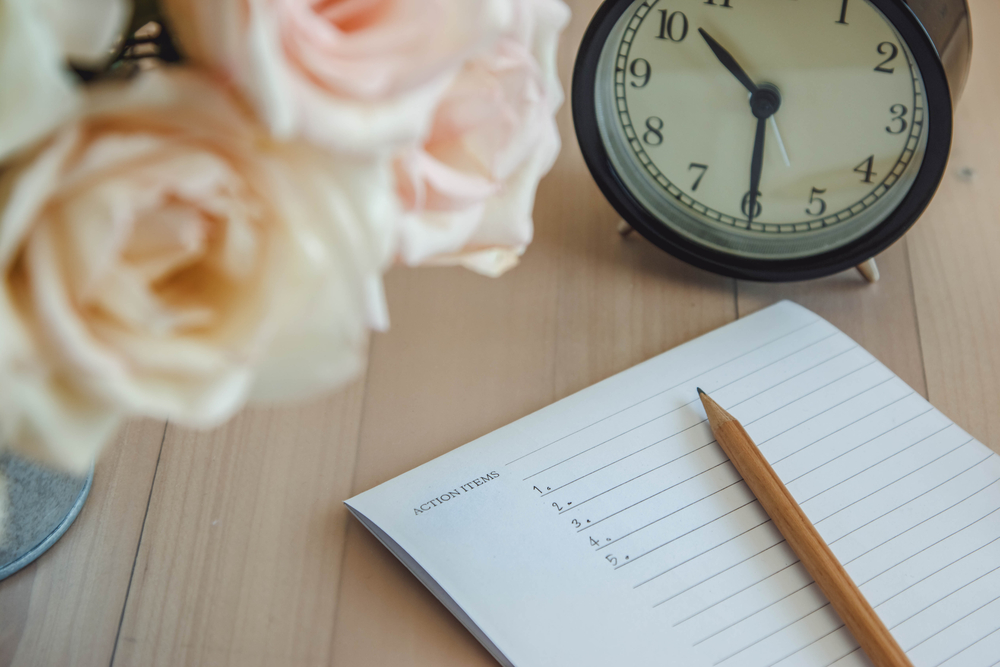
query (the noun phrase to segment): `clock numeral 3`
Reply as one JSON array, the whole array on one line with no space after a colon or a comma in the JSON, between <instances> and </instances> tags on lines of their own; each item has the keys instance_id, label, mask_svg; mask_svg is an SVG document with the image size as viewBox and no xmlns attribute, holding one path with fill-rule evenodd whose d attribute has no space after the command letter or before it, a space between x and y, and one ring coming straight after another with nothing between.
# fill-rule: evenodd
<instances>
[{"instance_id":1,"label":"clock numeral 3","mask_svg":"<svg viewBox=\"0 0 1000 667\"><path fill-rule=\"evenodd\" d=\"M749 218L750 217L749 207L750 205L751 193L747 192L743 198L741 207L743 214ZM752 217L756 220L758 218L762 215L762 208L761 199L762 195L758 190L757 199L754 212Z\"/></svg>"},{"instance_id":2,"label":"clock numeral 3","mask_svg":"<svg viewBox=\"0 0 1000 667\"><path fill-rule=\"evenodd\" d=\"M661 10L660 30L657 39L669 40L675 42L683 42L689 31L689 21L685 14L679 11L671 13L667 10Z\"/></svg>"},{"instance_id":3,"label":"clock numeral 3","mask_svg":"<svg viewBox=\"0 0 1000 667\"><path fill-rule=\"evenodd\" d=\"M814 217L819 217L824 215L827 209L827 205L824 200L816 196L817 195L826 193L827 189L821 189L813 187L809 201L810 205L805 211L807 215ZM819 205L819 210L817 211L812 210L815 205Z\"/></svg>"},{"instance_id":4,"label":"clock numeral 3","mask_svg":"<svg viewBox=\"0 0 1000 667\"><path fill-rule=\"evenodd\" d=\"M689 166L689 171L696 169L701 171L700 175L696 179L692 187L692 192L697 191L700 184L706 173L709 168L708 165L706 165L695 163L691 163Z\"/></svg>"},{"instance_id":5,"label":"clock numeral 3","mask_svg":"<svg viewBox=\"0 0 1000 667\"><path fill-rule=\"evenodd\" d=\"M647 131L643 135L643 139L645 143L651 146L658 146L662 144L664 138L662 132L665 123L658 117L650 117L646 122Z\"/></svg>"},{"instance_id":6,"label":"clock numeral 3","mask_svg":"<svg viewBox=\"0 0 1000 667\"><path fill-rule=\"evenodd\" d=\"M890 109L890 113L893 114L893 121L898 121L900 124L896 130L891 126L887 126L886 130L888 133L896 135L901 134L909 127L907 120L905 118L908 112L907 106L900 104L895 104Z\"/></svg>"},{"instance_id":7,"label":"clock numeral 3","mask_svg":"<svg viewBox=\"0 0 1000 667\"><path fill-rule=\"evenodd\" d=\"M874 182L872 179L879 175L873 172L874 164L874 155L868 158L860 164L853 170L857 173L864 174L865 177L862 182L870 184Z\"/></svg>"},{"instance_id":8,"label":"clock numeral 3","mask_svg":"<svg viewBox=\"0 0 1000 667\"><path fill-rule=\"evenodd\" d=\"M630 67L630 71L633 76L642 79L642 83L631 82L631 86L635 88L643 88L648 84L651 77L651 65L644 59L640 58L633 61Z\"/></svg>"},{"instance_id":9,"label":"clock numeral 3","mask_svg":"<svg viewBox=\"0 0 1000 667\"><path fill-rule=\"evenodd\" d=\"M895 60L899 52L899 48L894 43L888 42L882 42L877 46L878 53L882 55L888 55L887 59L878 65L873 71L891 74L895 73L893 68L884 67Z\"/></svg>"}]
</instances>

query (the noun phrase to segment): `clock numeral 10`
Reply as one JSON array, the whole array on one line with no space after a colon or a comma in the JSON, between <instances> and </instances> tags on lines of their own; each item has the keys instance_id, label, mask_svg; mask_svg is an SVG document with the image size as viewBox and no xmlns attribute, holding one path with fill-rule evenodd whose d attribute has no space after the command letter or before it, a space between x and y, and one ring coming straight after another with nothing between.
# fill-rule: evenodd
<instances>
[{"instance_id":1,"label":"clock numeral 10","mask_svg":"<svg viewBox=\"0 0 1000 667\"><path fill-rule=\"evenodd\" d=\"M668 40L675 42L683 42L687 36L689 31L689 20L683 12L676 12L670 13L668 10L662 9L658 11L661 13L660 30L657 39Z\"/></svg>"},{"instance_id":2,"label":"clock numeral 10","mask_svg":"<svg viewBox=\"0 0 1000 667\"><path fill-rule=\"evenodd\" d=\"M879 175L873 172L874 166L874 154L857 166L854 170L857 173L863 174L865 177L862 182L870 184L875 182L871 179Z\"/></svg>"}]
</instances>

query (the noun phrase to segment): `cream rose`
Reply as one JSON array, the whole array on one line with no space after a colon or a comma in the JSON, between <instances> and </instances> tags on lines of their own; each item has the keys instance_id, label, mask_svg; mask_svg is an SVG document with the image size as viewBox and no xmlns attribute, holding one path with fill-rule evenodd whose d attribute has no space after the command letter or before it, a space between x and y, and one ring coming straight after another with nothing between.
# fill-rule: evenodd
<instances>
[{"instance_id":1,"label":"cream rose","mask_svg":"<svg viewBox=\"0 0 1000 667\"><path fill-rule=\"evenodd\" d=\"M125 0L0 0L0 160L44 137L77 109L80 97L74 75L69 71L67 59L82 65L96 65L107 59L112 45L124 29L127 18Z\"/></svg>"},{"instance_id":2,"label":"cream rose","mask_svg":"<svg viewBox=\"0 0 1000 667\"><path fill-rule=\"evenodd\" d=\"M485 54L470 61L459 74L437 110L430 135L421 147L404 152L396 162L398 190L406 212L401 225L400 259L407 264L460 264L486 275L497 276L515 265L533 236L532 212L538 182L552 166L561 146L554 115L564 100L555 61L559 34L569 19L569 11L561 0L517 0L512 28Z\"/></svg>"},{"instance_id":3,"label":"cream rose","mask_svg":"<svg viewBox=\"0 0 1000 667\"><path fill-rule=\"evenodd\" d=\"M307 145L275 143L217 88L188 72L159 70L144 75L128 87L96 90L84 114L35 153L14 164L0 183L0 427L7 441L30 455L83 471L124 414L147 415L205 428L225 421L249 399L289 399L344 381L361 366L371 316L383 313L380 276L390 250L388 230L395 215L389 166L339 160Z\"/></svg>"},{"instance_id":4,"label":"cream rose","mask_svg":"<svg viewBox=\"0 0 1000 667\"><path fill-rule=\"evenodd\" d=\"M301 136L337 151L368 152L397 147L423 137L440 96L467 57L489 44L510 22L509 0L212 0L162 0L162 5L175 36L187 57L218 72L241 89L278 137Z\"/></svg>"}]
</instances>

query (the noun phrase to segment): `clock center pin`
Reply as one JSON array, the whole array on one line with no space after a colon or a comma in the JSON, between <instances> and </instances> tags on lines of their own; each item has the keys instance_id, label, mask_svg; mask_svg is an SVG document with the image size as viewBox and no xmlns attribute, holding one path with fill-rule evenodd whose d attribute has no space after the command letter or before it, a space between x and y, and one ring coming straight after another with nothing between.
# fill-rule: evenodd
<instances>
[{"instance_id":1,"label":"clock center pin","mask_svg":"<svg viewBox=\"0 0 1000 667\"><path fill-rule=\"evenodd\" d=\"M751 110L756 118L761 119L766 119L774 115L780 108L782 99L778 88L772 84L766 83L758 86L758 88L752 95L750 101Z\"/></svg>"}]
</instances>

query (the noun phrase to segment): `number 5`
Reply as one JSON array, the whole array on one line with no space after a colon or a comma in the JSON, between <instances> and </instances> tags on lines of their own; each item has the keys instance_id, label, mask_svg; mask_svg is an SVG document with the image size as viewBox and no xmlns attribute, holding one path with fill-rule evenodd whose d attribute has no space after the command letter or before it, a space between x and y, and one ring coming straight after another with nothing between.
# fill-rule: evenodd
<instances>
[{"instance_id":1,"label":"number 5","mask_svg":"<svg viewBox=\"0 0 1000 667\"><path fill-rule=\"evenodd\" d=\"M805 210L806 214L815 217L819 217L825 214L827 207L827 203L822 199L815 196L819 194L823 194L828 191L825 189L820 189L813 187L810 198L810 206ZM814 204L819 204L819 212L811 210Z\"/></svg>"}]
</instances>

